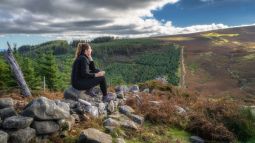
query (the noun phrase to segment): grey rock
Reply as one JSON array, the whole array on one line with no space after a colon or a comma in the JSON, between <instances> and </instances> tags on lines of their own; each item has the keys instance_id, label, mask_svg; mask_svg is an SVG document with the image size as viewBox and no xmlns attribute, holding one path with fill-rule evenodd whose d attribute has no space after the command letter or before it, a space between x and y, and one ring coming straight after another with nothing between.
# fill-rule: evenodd
<instances>
[{"instance_id":1,"label":"grey rock","mask_svg":"<svg viewBox=\"0 0 255 143\"><path fill-rule=\"evenodd\" d=\"M79 102L87 106L91 106L93 105L89 102L82 99L78 99Z\"/></svg>"},{"instance_id":2,"label":"grey rock","mask_svg":"<svg viewBox=\"0 0 255 143\"><path fill-rule=\"evenodd\" d=\"M128 89L127 85L120 85L115 87L115 92L117 93L121 92L125 93L129 92L129 87Z\"/></svg>"},{"instance_id":3,"label":"grey rock","mask_svg":"<svg viewBox=\"0 0 255 143\"><path fill-rule=\"evenodd\" d=\"M140 92L139 91L139 86L138 85L134 85L129 87L129 92L136 93Z\"/></svg>"},{"instance_id":4,"label":"grey rock","mask_svg":"<svg viewBox=\"0 0 255 143\"><path fill-rule=\"evenodd\" d=\"M130 117L133 121L141 125L144 123L144 117L138 115L132 114Z\"/></svg>"},{"instance_id":5,"label":"grey rock","mask_svg":"<svg viewBox=\"0 0 255 143\"><path fill-rule=\"evenodd\" d=\"M116 143L126 143L124 139L122 138L117 138L116 141Z\"/></svg>"},{"instance_id":6,"label":"grey rock","mask_svg":"<svg viewBox=\"0 0 255 143\"><path fill-rule=\"evenodd\" d=\"M17 114L14 108L12 107L8 108L6 108L0 109L0 118L3 119L13 116L17 116Z\"/></svg>"},{"instance_id":7,"label":"grey rock","mask_svg":"<svg viewBox=\"0 0 255 143\"><path fill-rule=\"evenodd\" d=\"M125 103L126 99L125 98L123 99L119 99L119 105L117 106L121 106L125 105Z\"/></svg>"},{"instance_id":8,"label":"grey rock","mask_svg":"<svg viewBox=\"0 0 255 143\"><path fill-rule=\"evenodd\" d=\"M105 106L106 108L105 103L101 102L100 104L99 102L98 108L99 114L105 114L106 113L106 109Z\"/></svg>"},{"instance_id":9,"label":"grey rock","mask_svg":"<svg viewBox=\"0 0 255 143\"><path fill-rule=\"evenodd\" d=\"M114 103L115 109L117 109L119 105L120 101L119 103L120 99L117 99L113 101Z\"/></svg>"},{"instance_id":10,"label":"grey rock","mask_svg":"<svg viewBox=\"0 0 255 143\"><path fill-rule=\"evenodd\" d=\"M204 143L204 140L201 138L197 136L191 136L190 139L191 143Z\"/></svg>"},{"instance_id":11,"label":"grey rock","mask_svg":"<svg viewBox=\"0 0 255 143\"><path fill-rule=\"evenodd\" d=\"M120 126L120 123L118 121L111 118L107 118L109 119L104 120L103 125L106 126L116 127Z\"/></svg>"},{"instance_id":12,"label":"grey rock","mask_svg":"<svg viewBox=\"0 0 255 143\"><path fill-rule=\"evenodd\" d=\"M36 134L41 135L54 133L58 131L59 131L60 127L59 126L56 122L52 121L34 121L32 125L32 127L36 130Z\"/></svg>"},{"instance_id":13,"label":"grey rock","mask_svg":"<svg viewBox=\"0 0 255 143\"><path fill-rule=\"evenodd\" d=\"M11 116L13 117L9 117L4 120L3 124L3 128L8 129L20 129L24 128L29 127L33 120L34 119L30 117L16 116Z\"/></svg>"},{"instance_id":14,"label":"grey rock","mask_svg":"<svg viewBox=\"0 0 255 143\"><path fill-rule=\"evenodd\" d=\"M125 96L123 91L118 91L120 92L116 92L117 98L123 99Z\"/></svg>"},{"instance_id":15,"label":"grey rock","mask_svg":"<svg viewBox=\"0 0 255 143\"><path fill-rule=\"evenodd\" d=\"M64 97L65 99L78 100L79 97L78 97L80 93L80 91L72 87L70 87L64 91Z\"/></svg>"},{"instance_id":16,"label":"grey rock","mask_svg":"<svg viewBox=\"0 0 255 143\"><path fill-rule=\"evenodd\" d=\"M150 89L148 88L146 88L142 91L145 93L150 93Z\"/></svg>"},{"instance_id":17,"label":"grey rock","mask_svg":"<svg viewBox=\"0 0 255 143\"><path fill-rule=\"evenodd\" d=\"M38 135L40 136L36 136L35 141L35 143L49 143L52 141L49 141L48 136L42 135Z\"/></svg>"},{"instance_id":18,"label":"grey rock","mask_svg":"<svg viewBox=\"0 0 255 143\"><path fill-rule=\"evenodd\" d=\"M124 106L120 106L119 109L120 113L127 115L131 115L129 114L134 113L134 109L131 107L127 105L122 105Z\"/></svg>"},{"instance_id":19,"label":"grey rock","mask_svg":"<svg viewBox=\"0 0 255 143\"><path fill-rule=\"evenodd\" d=\"M0 131L0 143L7 143L9 135L5 132L1 130Z\"/></svg>"},{"instance_id":20,"label":"grey rock","mask_svg":"<svg viewBox=\"0 0 255 143\"><path fill-rule=\"evenodd\" d=\"M183 108L179 106L175 105L176 111L178 114L185 114L186 112L187 111Z\"/></svg>"},{"instance_id":21,"label":"grey rock","mask_svg":"<svg viewBox=\"0 0 255 143\"><path fill-rule=\"evenodd\" d=\"M59 127L60 125L61 130L66 130L70 131L73 126L75 123L75 118L71 115L70 117L66 119L62 119L58 121Z\"/></svg>"},{"instance_id":22,"label":"grey rock","mask_svg":"<svg viewBox=\"0 0 255 143\"><path fill-rule=\"evenodd\" d=\"M110 99L115 100L117 97L116 93L110 92L109 91L107 95Z\"/></svg>"},{"instance_id":23,"label":"grey rock","mask_svg":"<svg viewBox=\"0 0 255 143\"><path fill-rule=\"evenodd\" d=\"M82 131L79 137L78 142L79 143L112 143L112 138L111 136L96 129L92 128L88 128L88 129Z\"/></svg>"},{"instance_id":24,"label":"grey rock","mask_svg":"<svg viewBox=\"0 0 255 143\"><path fill-rule=\"evenodd\" d=\"M113 100L112 100L108 103L107 108L107 110L111 113L113 113L115 110L115 105Z\"/></svg>"},{"instance_id":25,"label":"grey rock","mask_svg":"<svg viewBox=\"0 0 255 143\"><path fill-rule=\"evenodd\" d=\"M120 116L119 112L115 112L112 114L108 115L109 118L116 119L118 120L121 116Z\"/></svg>"},{"instance_id":26,"label":"grey rock","mask_svg":"<svg viewBox=\"0 0 255 143\"><path fill-rule=\"evenodd\" d=\"M34 138L35 138L36 135L35 130L29 127L28 127L24 129L20 129L16 131L9 133L9 135L10 137L8 142L13 143L28 143Z\"/></svg>"},{"instance_id":27,"label":"grey rock","mask_svg":"<svg viewBox=\"0 0 255 143\"><path fill-rule=\"evenodd\" d=\"M70 114L70 109L68 104L60 101L58 100L51 100L45 97L39 97L28 104L25 108L22 113L22 115L32 117L41 120L57 120L67 118L69 118Z\"/></svg>"},{"instance_id":28,"label":"grey rock","mask_svg":"<svg viewBox=\"0 0 255 143\"><path fill-rule=\"evenodd\" d=\"M85 112L89 112L91 107L92 106L87 106L83 104L79 103L78 103L76 108L73 109L74 112L78 114L84 114Z\"/></svg>"},{"instance_id":29,"label":"grey rock","mask_svg":"<svg viewBox=\"0 0 255 143\"><path fill-rule=\"evenodd\" d=\"M127 120L120 121L120 125L126 128L137 130L138 130L138 128L136 124L132 121L127 119Z\"/></svg>"},{"instance_id":30,"label":"grey rock","mask_svg":"<svg viewBox=\"0 0 255 143\"><path fill-rule=\"evenodd\" d=\"M78 103L79 102L69 99L65 99L61 101L64 102L68 104L70 108L76 108Z\"/></svg>"},{"instance_id":31,"label":"grey rock","mask_svg":"<svg viewBox=\"0 0 255 143\"><path fill-rule=\"evenodd\" d=\"M13 100L11 99L13 98L0 98L0 109L7 108L8 107L12 107L14 104Z\"/></svg>"},{"instance_id":32,"label":"grey rock","mask_svg":"<svg viewBox=\"0 0 255 143\"><path fill-rule=\"evenodd\" d=\"M91 107L89 111L90 114L94 117L98 117L99 116L98 107L94 106L89 106Z\"/></svg>"}]
</instances>

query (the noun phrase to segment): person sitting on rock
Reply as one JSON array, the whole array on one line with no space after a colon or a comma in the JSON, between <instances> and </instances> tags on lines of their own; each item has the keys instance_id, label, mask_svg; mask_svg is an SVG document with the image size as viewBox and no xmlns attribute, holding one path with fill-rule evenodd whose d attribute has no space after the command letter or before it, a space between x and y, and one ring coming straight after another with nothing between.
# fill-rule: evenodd
<instances>
[{"instance_id":1,"label":"person sitting on rock","mask_svg":"<svg viewBox=\"0 0 255 143\"><path fill-rule=\"evenodd\" d=\"M113 100L107 94L107 85L105 77L105 71L99 71L101 70L95 68L95 66L91 53L92 53L92 49L90 45L87 43L79 43L76 50L75 56L75 60L72 67L71 80L71 84L73 87L74 88L78 90L89 90L98 85L99 84L100 84L100 88L102 92L103 96L102 98L103 102L108 102L111 100Z\"/></svg>"}]
</instances>

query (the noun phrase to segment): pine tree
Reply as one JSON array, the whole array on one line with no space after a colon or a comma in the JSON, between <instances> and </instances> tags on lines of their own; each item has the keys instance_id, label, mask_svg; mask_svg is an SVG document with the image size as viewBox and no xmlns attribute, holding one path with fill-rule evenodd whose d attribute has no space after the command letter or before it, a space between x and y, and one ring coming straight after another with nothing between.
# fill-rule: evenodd
<instances>
[{"instance_id":1,"label":"pine tree","mask_svg":"<svg viewBox=\"0 0 255 143\"><path fill-rule=\"evenodd\" d=\"M17 83L15 82L14 77L11 72L10 68L1 55L0 60L0 90L8 89L10 88L17 87Z\"/></svg>"},{"instance_id":2,"label":"pine tree","mask_svg":"<svg viewBox=\"0 0 255 143\"><path fill-rule=\"evenodd\" d=\"M55 56L54 56L52 51L50 51L45 54L44 53L40 59L39 64L40 73L42 77L42 79L44 75L46 80L46 84L48 88L48 89L53 90L58 90L60 89L62 85L61 81L61 77L58 69L56 61Z\"/></svg>"},{"instance_id":3,"label":"pine tree","mask_svg":"<svg viewBox=\"0 0 255 143\"><path fill-rule=\"evenodd\" d=\"M38 75L37 76L35 72L34 65L36 63L31 62L33 61L28 58L23 58L21 65L21 68L25 79L27 84L28 84L29 88L30 88L34 90L40 89L41 88L40 85L40 79Z\"/></svg>"}]
</instances>

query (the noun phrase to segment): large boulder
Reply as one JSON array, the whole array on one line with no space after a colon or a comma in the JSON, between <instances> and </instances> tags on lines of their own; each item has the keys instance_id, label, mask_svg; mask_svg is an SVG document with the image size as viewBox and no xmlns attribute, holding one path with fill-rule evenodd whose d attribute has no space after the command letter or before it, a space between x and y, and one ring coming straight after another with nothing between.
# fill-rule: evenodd
<instances>
[{"instance_id":1,"label":"large boulder","mask_svg":"<svg viewBox=\"0 0 255 143\"><path fill-rule=\"evenodd\" d=\"M7 108L8 107L12 107L14 104L13 100L11 99L13 98L0 98L0 109Z\"/></svg>"},{"instance_id":2,"label":"large boulder","mask_svg":"<svg viewBox=\"0 0 255 143\"><path fill-rule=\"evenodd\" d=\"M88 128L88 129L82 131L80 134L78 141L78 143L112 143L112 138L111 136L96 129L92 128Z\"/></svg>"},{"instance_id":3,"label":"large boulder","mask_svg":"<svg viewBox=\"0 0 255 143\"><path fill-rule=\"evenodd\" d=\"M32 127L36 130L36 134L41 135L54 133L58 131L59 131L60 127L59 126L56 122L52 121L35 121L32 125Z\"/></svg>"},{"instance_id":4,"label":"large boulder","mask_svg":"<svg viewBox=\"0 0 255 143\"><path fill-rule=\"evenodd\" d=\"M9 133L10 137L8 142L13 143L29 143L36 135L35 130L29 127L28 127L24 129L20 129L16 131L14 131Z\"/></svg>"},{"instance_id":5,"label":"large boulder","mask_svg":"<svg viewBox=\"0 0 255 143\"><path fill-rule=\"evenodd\" d=\"M65 99L78 100L79 96L79 95L82 91L76 89L72 87L70 87L64 91L64 97Z\"/></svg>"},{"instance_id":6,"label":"large boulder","mask_svg":"<svg viewBox=\"0 0 255 143\"><path fill-rule=\"evenodd\" d=\"M35 118L41 120L56 120L60 119L69 118L70 116L70 109L68 104L57 100L56 101L48 99L45 97L39 97L28 104L25 108L22 114L22 115Z\"/></svg>"},{"instance_id":7,"label":"large boulder","mask_svg":"<svg viewBox=\"0 0 255 143\"><path fill-rule=\"evenodd\" d=\"M80 99L87 101L91 103L95 103L93 105L96 103L100 103L102 98L102 95L98 93L94 90L97 90L95 86L92 90L93 90L93 93L95 93L95 96L92 96L86 93L88 92L85 90L78 90L72 87L70 87L64 91L64 97L65 99L69 99L77 101Z\"/></svg>"},{"instance_id":8,"label":"large boulder","mask_svg":"<svg viewBox=\"0 0 255 143\"><path fill-rule=\"evenodd\" d=\"M24 128L29 127L33 120L34 119L30 117L16 116L11 116L13 117L6 118L3 123L3 128L8 129L20 129Z\"/></svg>"},{"instance_id":9,"label":"large boulder","mask_svg":"<svg viewBox=\"0 0 255 143\"><path fill-rule=\"evenodd\" d=\"M6 132L0 130L0 143L7 143L9 135L8 137L8 134Z\"/></svg>"},{"instance_id":10,"label":"large boulder","mask_svg":"<svg viewBox=\"0 0 255 143\"><path fill-rule=\"evenodd\" d=\"M13 116L17 116L17 114L14 108L12 107L8 108L6 108L0 109L0 118L3 119Z\"/></svg>"}]
</instances>

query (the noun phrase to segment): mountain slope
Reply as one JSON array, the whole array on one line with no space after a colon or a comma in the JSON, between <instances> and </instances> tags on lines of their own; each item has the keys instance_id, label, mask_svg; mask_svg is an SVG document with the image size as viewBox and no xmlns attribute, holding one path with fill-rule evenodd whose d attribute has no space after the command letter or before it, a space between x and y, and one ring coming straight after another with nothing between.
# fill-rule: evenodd
<instances>
[{"instance_id":1,"label":"mountain slope","mask_svg":"<svg viewBox=\"0 0 255 143\"><path fill-rule=\"evenodd\" d=\"M185 77L186 85L189 90L201 93L205 95L212 96L218 96L220 97L225 96L229 96L243 99L246 101L254 102L255 88L255 71L254 73L255 65L255 26L250 26L248 27L243 27L220 30L191 34L185 35L171 36L157 37L157 38L171 43L175 43L180 45L184 47L184 51L185 65L187 73Z\"/></svg>"}]
</instances>

